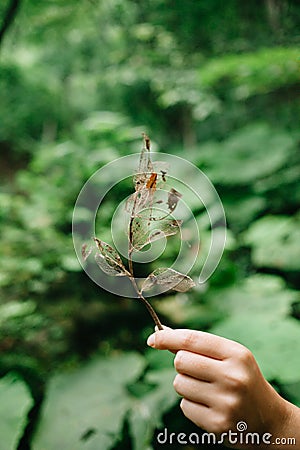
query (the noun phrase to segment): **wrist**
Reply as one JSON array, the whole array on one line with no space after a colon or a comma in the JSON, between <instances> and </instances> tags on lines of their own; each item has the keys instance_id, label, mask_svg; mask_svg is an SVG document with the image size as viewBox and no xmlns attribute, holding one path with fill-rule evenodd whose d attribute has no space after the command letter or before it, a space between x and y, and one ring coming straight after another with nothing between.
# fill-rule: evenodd
<instances>
[{"instance_id":1,"label":"wrist","mask_svg":"<svg viewBox=\"0 0 300 450\"><path fill-rule=\"evenodd\" d=\"M282 437L291 438L295 438L297 442L293 445L293 449L298 448L300 441L300 409L296 406L286 400L283 400L285 404L285 410L286 410L284 423L282 427ZM290 448L289 446L285 446L285 448Z\"/></svg>"},{"instance_id":2,"label":"wrist","mask_svg":"<svg viewBox=\"0 0 300 450\"><path fill-rule=\"evenodd\" d=\"M266 431L272 435L273 448L278 450L283 449L296 449L300 442L300 409L283 398L274 390L276 397L275 408L272 414L272 418L268 426L269 430Z\"/></svg>"}]
</instances>

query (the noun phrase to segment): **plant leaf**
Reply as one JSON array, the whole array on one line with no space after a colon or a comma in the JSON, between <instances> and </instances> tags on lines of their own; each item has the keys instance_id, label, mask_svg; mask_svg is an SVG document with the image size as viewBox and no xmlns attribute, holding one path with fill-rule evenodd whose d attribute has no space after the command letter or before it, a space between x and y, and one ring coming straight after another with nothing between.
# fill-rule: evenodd
<instances>
[{"instance_id":1,"label":"plant leaf","mask_svg":"<svg viewBox=\"0 0 300 450\"><path fill-rule=\"evenodd\" d=\"M169 268L158 268L151 273L145 280L142 286L141 292L149 290L155 286L159 285L180 292L185 292L196 285L190 277L186 275Z\"/></svg>"},{"instance_id":2,"label":"plant leaf","mask_svg":"<svg viewBox=\"0 0 300 450\"><path fill-rule=\"evenodd\" d=\"M296 215L293 217L281 215L267 215L253 222L244 234L245 243L252 246L252 260L256 267L263 267L274 268L278 270L289 271L298 271L300 268L299 254L300 248L300 216Z\"/></svg>"},{"instance_id":3,"label":"plant leaf","mask_svg":"<svg viewBox=\"0 0 300 450\"><path fill-rule=\"evenodd\" d=\"M159 232L163 233L164 236L168 236L175 235L180 229L180 227L183 221L174 219L167 218L160 221L153 221L151 224L151 233L150 240L151 242L155 240L160 239L162 236L158 234L160 233Z\"/></svg>"},{"instance_id":4,"label":"plant leaf","mask_svg":"<svg viewBox=\"0 0 300 450\"><path fill-rule=\"evenodd\" d=\"M287 288L282 278L272 275L255 274L249 277L238 284L221 290L213 295L212 307L222 304L223 320L215 324L210 330L214 333L239 342L248 347L253 353L265 377L269 380L277 380L280 384L289 383L295 383L299 380L300 366L299 354L300 350L300 326L299 321L290 316L291 305L298 300L299 295L298 291L294 291Z\"/></svg>"},{"instance_id":5,"label":"plant leaf","mask_svg":"<svg viewBox=\"0 0 300 450\"><path fill-rule=\"evenodd\" d=\"M134 405L129 412L128 416L128 420L133 443L133 450L151 450L151 443L155 429L159 429L163 424L162 417L165 412L169 411L172 406L179 400L172 388L172 381L174 378L174 370L169 368L162 368L164 369L150 371L146 374L145 381L155 385L155 387L143 397L136 399Z\"/></svg>"},{"instance_id":6,"label":"plant leaf","mask_svg":"<svg viewBox=\"0 0 300 450\"><path fill-rule=\"evenodd\" d=\"M178 202L182 196L178 191L173 188L171 188L168 194L168 198L167 202L169 210L171 213L175 210L178 203Z\"/></svg>"},{"instance_id":7,"label":"plant leaf","mask_svg":"<svg viewBox=\"0 0 300 450\"><path fill-rule=\"evenodd\" d=\"M98 238L94 238L99 252L95 255L95 259L98 265L103 272L109 275L116 276L124 276L128 275L128 273L122 262L121 258L116 250L108 244L103 241L99 240Z\"/></svg>"},{"instance_id":8,"label":"plant leaf","mask_svg":"<svg viewBox=\"0 0 300 450\"><path fill-rule=\"evenodd\" d=\"M0 426L1 436L0 449L14 449L18 447L18 442L22 435L27 422L27 415L33 403L31 396L25 383L12 373L10 373L0 380Z\"/></svg>"},{"instance_id":9,"label":"plant leaf","mask_svg":"<svg viewBox=\"0 0 300 450\"><path fill-rule=\"evenodd\" d=\"M153 173L153 165L150 156L149 148L148 148L146 139L144 139L144 145L140 154L140 157L138 171L133 178L134 186L135 186L135 190L138 191L144 187L146 183L149 173Z\"/></svg>"},{"instance_id":10,"label":"plant leaf","mask_svg":"<svg viewBox=\"0 0 300 450\"><path fill-rule=\"evenodd\" d=\"M143 213L133 219L132 226L132 245L136 251L140 250L146 245L151 242L155 241L168 236L175 235L179 231L182 221L174 219L168 218L160 219L159 217L155 217L155 209L149 208L143 211Z\"/></svg>"},{"instance_id":11,"label":"plant leaf","mask_svg":"<svg viewBox=\"0 0 300 450\"><path fill-rule=\"evenodd\" d=\"M33 440L32 449L37 450L51 450L56 449L75 450L109 450L119 439L122 432L123 421L131 405L131 399L126 388L127 384L132 383L142 374L145 367L145 361L138 353L125 353L108 357L99 357L77 369L56 375L50 380L46 398L41 413L41 417Z\"/></svg>"},{"instance_id":12,"label":"plant leaf","mask_svg":"<svg viewBox=\"0 0 300 450\"><path fill-rule=\"evenodd\" d=\"M81 252L83 260L84 261L86 261L89 256L90 255L92 251L92 247L88 248L88 244L85 243L82 245Z\"/></svg>"}]
</instances>

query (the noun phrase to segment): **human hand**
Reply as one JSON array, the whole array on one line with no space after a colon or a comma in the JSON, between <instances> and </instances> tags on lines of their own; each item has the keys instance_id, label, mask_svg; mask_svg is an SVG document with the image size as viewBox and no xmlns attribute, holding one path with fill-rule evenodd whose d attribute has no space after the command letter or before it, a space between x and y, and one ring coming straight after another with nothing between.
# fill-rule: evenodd
<instances>
[{"instance_id":1,"label":"human hand","mask_svg":"<svg viewBox=\"0 0 300 450\"><path fill-rule=\"evenodd\" d=\"M231 430L237 432L237 423L243 420L247 425L247 433L257 433L261 436L266 433L271 433L270 441L274 442L273 448L280 449L297 448L296 445L276 444L275 439L294 437L300 442L300 409L283 399L264 378L252 353L244 346L236 342L211 334L198 331L183 329L174 330L165 328L152 334L148 339L147 344L157 349L168 349L176 354L174 361L175 368L178 373L174 380L174 388L183 398L180 405L184 415L201 428L218 436ZM256 447L250 440L250 445L230 445L237 448L252 448ZM255 448L270 448L268 444L261 443Z\"/></svg>"}]
</instances>

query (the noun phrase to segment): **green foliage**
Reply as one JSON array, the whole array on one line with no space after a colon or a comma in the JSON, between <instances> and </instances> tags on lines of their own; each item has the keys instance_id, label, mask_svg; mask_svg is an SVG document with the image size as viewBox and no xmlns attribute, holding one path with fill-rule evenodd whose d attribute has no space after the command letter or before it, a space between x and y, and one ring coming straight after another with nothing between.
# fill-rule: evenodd
<instances>
[{"instance_id":1,"label":"green foliage","mask_svg":"<svg viewBox=\"0 0 300 450\"><path fill-rule=\"evenodd\" d=\"M160 370L148 372L145 381L154 387L145 395L133 401L129 415L129 424L133 442L133 450L149 450L154 430L161 427L163 414L170 410L171 408L177 400L177 396L172 389L172 385L174 377L174 370L167 368L160 368Z\"/></svg>"},{"instance_id":2,"label":"green foliage","mask_svg":"<svg viewBox=\"0 0 300 450\"><path fill-rule=\"evenodd\" d=\"M1 121L0 124L0 142L5 142L14 148L14 152L19 153L32 153L32 146L34 141L38 141L42 137L46 138L53 133L59 132L62 127L68 126L68 121L65 107L60 100L61 91L57 84L46 84L44 80L39 73L34 70L25 70L20 63L14 62L1 64L0 77L0 95L1 99L0 110ZM32 99L35 99L34 110L32 110ZM12 115L7 113L11 108L14 112Z\"/></svg>"},{"instance_id":3,"label":"green foliage","mask_svg":"<svg viewBox=\"0 0 300 450\"><path fill-rule=\"evenodd\" d=\"M298 356L300 349L300 327L296 320L290 317L289 314L292 302L299 299L299 293L286 289L280 278L268 275L254 275L246 280L241 284L222 291L214 296L214 303L226 311L221 323L214 326L211 331L242 343L252 350L258 361L266 377L271 380L275 379L282 383L289 383L299 381L300 364ZM222 304L219 302L222 297Z\"/></svg>"},{"instance_id":4,"label":"green foliage","mask_svg":"<svg viewBox=\"0 0 300 450\"><path fill-rule=\"evenodd\" d=\"M300 238L299 215L291 216L266 216L256 221L245 233L244 237L245 243L253 247L252 256L253 263L258 267L272 268L287 271L299 271L300 267L299 255L300 247Z\"/></svg>"},{"instance_id":5,"label":"green foliage","mask_svg":"<svg viewBox=\"0 0 300 450\"><path fill-rule=\"evenodd\" d=\"M97 169L116 158L140 150L141 133L148 130L153 142L153 149L177 154L195 163L215 184L224 206L228 223L226 251L218 268L205 286L196 286L191 293L173 292L153 302L167 325L209 330L240 341L254 351L265 374L292 401L299 404L299 364L295 355L299 354L299 208L300 204L299 107L299 28L300 6L296 0L284 0L273 10L258 2L157 0L150 2L119 0L107 2L40 2L25 0L1 45L0 80L0 372L18 371L30 386L36 400L46 393L40 422L31 421L25 446L32 446L32 429L37 426L34 448L85 448L97 441L102 449L115 445L126 446L122 431L128 426L130 444L137 450L151 448L154 429L163 425L164 415L176 401L171 384L173 373L170 354L145 351L145 339L152 330L139 303L114 297L94 286L81 270L72 245L71 227L73 207L81 187ZM1 407L14 412L10 441L3 450L17 446L26 424L26 416L32 401L22 381L1 380ZM205 211L196 198L175 185L191 208L199 225L201 242L200 256L192 270L193 279L197 278L210 243L210 232ZM105 202L97 225L97 235L111 243L111 218L119 202L132 193L132 184L115 187ZM169 241L164 254L164 267L170 267L178 253L171 221L162 224ZM152 271L151 283L165 277L154 264L144 265L135 262L137 276L147 277ZM134 234L137 248L153 240L147 218L138 218L145 234ZM91 212L85 208L80 211L83 224L91 219ZM2 17L7 2L1 2L0 11ZM7 432L1 419L1 437Z\"/></svg>"},{"instance_id":6,"label":"green foliage","mask_svg":"<svg viewBox=\"0 0 300 450\"><path fill-rule=\"evenodd\" d=\"M287 163L296 148L296 141L290 134L283 130L275 130L265 124L252 124L232 134L230 138L220 143L213 142L205 144L200 150L197 156L197 163L211 179L218 183L231 186L238 185L248 185L254 181L272 174Z\"/></svg>"},{"instance_id":7,"label":"green foliage","mask_svg":"<svg viewBox=\"0 0 300 450\"><path fill-rule=\"evenodd\" d=\"M33 403L31 396L25 383L19 379L15 374L10 373L0 380L0 433L1 437L0 448L2 450L15 450L27 424L27 415Z\"/></svg>"},{"instance_id":8,"label":"green foliage","mask_svg":"<svg viewBox=\"0 0 300 450\"><path fill-rule=\"evenodd\" d=\"M76 323L81 314L82 306L81 302L85 295L85 283L80 282L80 265L74 252L71 236L71 225L73 206L81 187L90 175L111 157L110 146L113 146L116 157L126 152L129 144L140 141L140 135L131 128L126 120L117 114L103 112L92 115L76 127L75 132L78 140L49 143L36 147L36 155L26 170L20 170L16 175L13 189L3 188L0 194L0 223L3 242L0 251L0 287L2 311L4 320L0 320L0 335L4 351L1 357L1 364L7 370L18 368L38 371L43 377L48 372L49 364L56 365L56 361L69 353L69 357L73 358L69 340L76 329ZM100 128L103 138L97 148L92 145ZM105 310L111 311L105 295L101 300ZM91 295L91 300L99 299L96 293ZM98 315L103 315L103 310L101 306ZM98 128L94 125L96 115ZM110 223L111 214L106 222Z\"/></svg>"},{"instance_id":9,"label":"green foliage","mask_svg":"<svg viewBox=\"0 0 300 450\"><path fill-rule=\"evenodd\" d=\"M109 449L120 439L124 418L128 417L129 424L135 450L147 450L151 441L153 430L161 424L162 414L170 408L174 403L176 396L171 389L172 379L175 372L171 369L165 369L161 371L150 371L143 377L143 381L139 383L140 391L146 391L145 395L140 396L130 386L136 386L137 380L143 374L145 367L145 359L136 353L128 353L104 358L96 359L76 371L55 376L50 382L46 401L43 407L42 416L39 427L34 438L33 449L38 449L52 450L58 446L70 449L100 448L104 450ZM160 408L163 401L164 407Z\"/></svg>"},{"instance_id":10,"label":"green foliage","mask_svg":"<svg viewBox=\"0 0 300 450\"><path fill-rule=\"evenodd\" d=\"M200 69L199 74L200 83L204 86L218 90L226 91L226 96L239 101L244 100L254 95L269 93L282 87L298 83L299 79L299 71L298 48L274 47L276 48L260 49L255 52L236 55L226 55L221 58L210 60L205 66Z\"/></svg>"}]
</instances>

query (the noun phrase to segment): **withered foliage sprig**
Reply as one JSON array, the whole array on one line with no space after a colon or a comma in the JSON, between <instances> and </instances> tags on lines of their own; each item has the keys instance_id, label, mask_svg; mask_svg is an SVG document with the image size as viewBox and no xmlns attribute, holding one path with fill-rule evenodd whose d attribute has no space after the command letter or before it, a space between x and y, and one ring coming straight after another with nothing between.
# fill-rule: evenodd
<instances>
[{"instance_id":1,"label":"withered foliage sprig","mask_svg":"<svg viewBox=\"0 0 300 450\"><path fill-rule=\"evenodd\" d=\"M158 329L163 328L159 319L152 306L142 293L160 285L164 290L172 289L179 292L185 292L195 285L192 279L186 275L169 268L158 268L148 275L140 287L134 275L133 258L133 253L141 251L146 245L162 238L177 234L183 221L175 220L172 216L182 195L172 187L167 193L166 201L154 198L158 188L164 189L166 182L166 170L158 170L151 160L150 145L150 138L143 133L143 147L141 151L138 170L133 179L135 191L128 199L125 207L129 217L129 221L127 233L128 237L128 269L124 264L119 254L112 246L97 238L93 238L97 247L95 259L102 272L112 276L125 276L129 278L138 296L150 313ZM85 261L92 251L85 243L82 248L82 256ZM156 206L163 203L167 206L165 210Z\"/></svg>"}]
</instances>

